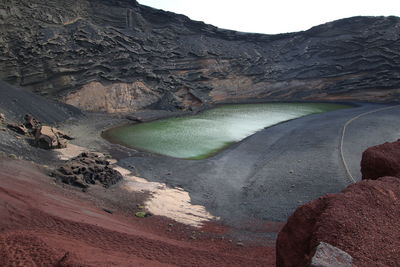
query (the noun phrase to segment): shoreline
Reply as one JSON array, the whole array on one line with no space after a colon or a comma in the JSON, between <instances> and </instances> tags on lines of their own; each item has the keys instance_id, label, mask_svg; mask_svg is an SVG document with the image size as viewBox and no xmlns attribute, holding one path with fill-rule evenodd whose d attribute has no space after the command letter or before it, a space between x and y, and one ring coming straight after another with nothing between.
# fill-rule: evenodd
<instances>
[{"instance_id":1,"label":"shoreline","mask_svg":"<svg viewBox=\"0 0 400 267\"><path fill-rule=\"evenodd\" d=\"M118 141L118 138L112 136L110 132L116 129L135 125L145 123L174 118L194 116L203 112L217 108L221 106L230 105L262 104L299 104L305 103L325 104L344 105L348 108L356 107L362 105L361 103L357 103L353 102L349 103L341 102L334 102L302 101L266 101L268 102L246 103L230 103L222 104L222 103L206 107L205 107L200 111L192 112L188 113L188 112L179 113L173 112L173 114L169 114L169 117L167 113L161 112L159 117L155 116L156 111L152 110L148 111L154 116L147 120L145 116L141 121L134 121L115 125L110 128L101 131L101 137L112 144L117 144L135 150L160 156L166 156L178 159L191 160L200 160L209 158L215 156L236 143L240 142L254 134L262 129L261 129L250 135L238 141L227 142L223 147L216 148L209 152L189 158L182 158L170 156L148 150L135 147L130 145L124 144L124 142ZM276 126L282 123L286 123L290 121L298 119L302 117L316 114L320 114L319 113L313 113L290 119L285 120L265 127L263 129L267 128ZM336 110L322 111L321 113L330 112ZM142 113L146 113L145 109ZM126 116L129 117L130 115Z\"/></svg>"}]
</instances>

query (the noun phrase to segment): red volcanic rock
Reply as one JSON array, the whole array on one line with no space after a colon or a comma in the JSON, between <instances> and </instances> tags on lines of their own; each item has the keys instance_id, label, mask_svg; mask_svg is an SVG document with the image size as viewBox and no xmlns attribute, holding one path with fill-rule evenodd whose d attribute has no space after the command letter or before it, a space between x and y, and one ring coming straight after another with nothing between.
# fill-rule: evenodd
<instances>
[{"instance_id":1,"label":"red volcanic rock","mask_svg":"<svg viewBox=\"0 0 400 267\"><path fill-rule=\"evenodd\" d=\"M400 179L393 177L384 177L373 181L367 180L351 185L338 194L330 194L308 203L298 208L290 218L279 234L276 245L277 261L277 267L308 266L317 246L322 242L327 243L348 253L352 257L354 266L400 266L400 214Z\"/></svg>"},{"instance_id":2,"label":"red volcanic rock","mask_svg":"<svg viewBox=\"0 0 400 267\"><path fill-rule=\"evenodd\" d=\"M367 150L363 152L361 164L362 179L370 179L374 180L380 177L387 176L391 176L400 177L400 140L392 143L387 142L383 144L368 148Z\"/></svg>"}]
</instances>

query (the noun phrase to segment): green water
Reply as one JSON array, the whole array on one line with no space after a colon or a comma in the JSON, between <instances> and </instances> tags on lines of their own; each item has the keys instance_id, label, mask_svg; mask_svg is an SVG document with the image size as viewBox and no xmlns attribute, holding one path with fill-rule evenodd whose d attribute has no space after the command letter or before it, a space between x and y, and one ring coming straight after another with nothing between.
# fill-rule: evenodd
<instances>
[{"instance_id":1,"label":"green water","mask_svg":"<svg viewBox=\"0 0 400 267\"><path fill-rule=\"evenodd\" d=\"M350 107L346 105L321 103L269 103L267 104L241 104L220 106L196 115L183 117L165 119L151 122L124 126L108 130L102 135L109 141L137 149L156 153L178 158L191 159L202 159L211 156L231 144L239 141L266 127L285 121L301 117L306 115L325 112Z\"/></svg>"}]
</instances>

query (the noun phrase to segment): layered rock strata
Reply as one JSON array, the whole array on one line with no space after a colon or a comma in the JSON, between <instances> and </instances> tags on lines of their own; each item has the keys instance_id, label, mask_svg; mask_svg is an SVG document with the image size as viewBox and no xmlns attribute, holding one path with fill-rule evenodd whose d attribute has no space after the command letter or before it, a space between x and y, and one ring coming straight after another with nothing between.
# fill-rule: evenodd
<instances>
[{"instance_id":1,"label":"layered rock strata","mask_svg":"<svg viewBox=\"0 0 400 267\"><path fill-rule=\"evenodd\" d=\"M264 98L270 100L356 100L399 101L400 85L399 65L400 61L400 19L396 17L356 17L324 24L303 32L274 35L251 34L219 29L213 26L191 20L184 16L147 7L130 0L82 0L62 0L58 1L42 0L5 0L0 3L0 79L28 88L38 93L59 99L87 110L114 112L129 112L149 106L171 109L186 109L212 102L229 101L251 98Z\"/></svg>"}]
</instances>

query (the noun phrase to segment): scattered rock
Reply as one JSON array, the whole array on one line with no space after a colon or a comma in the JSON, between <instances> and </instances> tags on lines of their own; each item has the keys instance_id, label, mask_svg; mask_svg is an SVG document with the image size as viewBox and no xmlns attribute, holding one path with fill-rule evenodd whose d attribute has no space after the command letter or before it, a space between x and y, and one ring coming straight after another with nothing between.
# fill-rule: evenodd
<instances>
[{"instance_id":1,"label":"scattered rock","mask_svg":"<svg viewBox=\"0 0 400 267\"><path fill-rule=\"evenodd\" d=\"M340 193L323 196L300 207L291 215L286 224L279 233L276 245L276 259L277 267L296 267L309 266L316 247L322 242L328 243L333 246L346 252L353 257L353 265L358 266L400 266L400 231L400 219L400 179L393 177L384 177L376 180L365 180L349 186Z\"/></svg>"},{"instance_id":2,"label":"scattered rock","mask_svg":"<svg viewBox=\"0 0 400 267\"><path fill-rule=\"evenodd\" d=\"M380 177L387 176L391 176L400 177L400 140L390 143L389 142L379 145L368 148L367 150L363 152L361 164L362 179L370 179L374 180Z\"/></svg>"},{"instance_id":3,"label":"scattered rock","mask_svg":"<svg viewBox=\"0 0 400 267\"><path fill-rule=\"evenodd\" d=\"M352 267L352 258L349 254L342 250L329 244L324 242L320 242L315 251L315 253L311 260L310 267Z\"/></svg>"},{"instance_id":4,"label":"scattered rock","mask_svg":"<svg viewBox=\"0 0 400 267\"><path fill-rule=\"evenodd\" d=\"M28 130L24 125L20 124L8 123L7 125L7 129L8 128L13 131L19 134L23 135L27 135L29 131Z\"/></svg>"},{"instance_id":5,"label":"scattered rock","mask_svg":"<svg viewBox=\"0 0 400 267\"><path fill-rule=\"evenodd\" d=\"M5 115L2 113L0 113L0 124L3 124L5 121Z\"/></svg>"},{"instance_id":6,"label":"scattered rock","mask_svg":"<svg viewBox=\"0 0 400 267\"><path fill-rule=\"evenodd\" d=\"M102 184L106 188L118 182L123 178L121 174L117 171L108 166L109 162L105 158L105 157L95 153L84 152L78 156L70 160L53 172L51 176L55 177L65 183L83 188L87 188L91 185L98 183Z\"/></svg>"}]
</instances>

